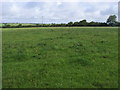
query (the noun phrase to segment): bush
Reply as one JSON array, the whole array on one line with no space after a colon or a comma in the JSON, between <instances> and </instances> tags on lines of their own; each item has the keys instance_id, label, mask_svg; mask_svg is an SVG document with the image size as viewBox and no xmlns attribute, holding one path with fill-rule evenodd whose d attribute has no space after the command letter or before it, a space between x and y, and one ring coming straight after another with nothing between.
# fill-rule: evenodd
<instances>
[{"instance_id":1,"label":"bush","mask_svg":"<svg viewBox=\"0 0 120 90\"><path fill-rule=\"evenodd\" d=\"M18 24L18 27L22 27L22 24Z\"/></svg>"},{"instance_id":2,"label":"bush","mask_svg":"<svg viewBox=\"0 0 120 90\"><path fill-rule=\"evenodd\" d=\"M10 24L4 23L3 27L8 28L10 27Z\"/></svg>"}]
</instances>

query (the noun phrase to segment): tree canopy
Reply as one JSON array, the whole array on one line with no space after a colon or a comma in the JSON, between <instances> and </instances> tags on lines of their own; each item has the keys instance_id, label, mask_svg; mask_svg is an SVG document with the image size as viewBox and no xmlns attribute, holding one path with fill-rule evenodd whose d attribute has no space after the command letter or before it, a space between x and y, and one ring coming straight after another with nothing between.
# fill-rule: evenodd
<instances>
[{"instance_id":1,"label":"tree canopy","mask_svg":"<svg viewBox=\"0 0 120 90\"><path fill-rule=\"evenodd\" d=\"M117 16L115 15L110 15L109 18L108 18L106 23L111 26L115 26L117 22L116 20Z\"/></svg>"}]
</instances>

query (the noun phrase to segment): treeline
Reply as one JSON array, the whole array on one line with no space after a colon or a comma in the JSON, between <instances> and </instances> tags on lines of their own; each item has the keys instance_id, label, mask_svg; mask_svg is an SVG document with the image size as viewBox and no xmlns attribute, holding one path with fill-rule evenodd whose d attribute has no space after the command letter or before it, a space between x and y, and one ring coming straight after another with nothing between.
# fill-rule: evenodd
<instances>
[{"instance_id":1,"label":"treeline","mask_svg":"<svg viewBox=\"0 0 120 90\"><path fill-rule=\"evenodd\" d=\"M120 26L120 23L115 23L117 24L111 25L106 23L94 22L88 22L90 23L86 22L84 21L86 20L83 20L79 22L70 22L67 24L30 24L32 25L18 24L14 25L7 23L3 23L2 29L3 28L20 28L24 27L22 28L27 27L73 27L78 26L76 27L83 26Z\"/></svg>"},{"instance_id":2,"label":"treeline","mask_svg":"<svg viewBox=\"0 0 120 90\"><path fill-rule=\"evenodd\" d=\"M14 25L7 23L3 23L2 28L16 28L29 27L71 27L78 26L76 27L83 26L120 26L120 22L117 22L116 19L117 17L115 15L111 15L111 17L110 15L106 22L102 23L104 22L97 22L91 21L93 22L87 22L87 20L83 20L78 22L70 22L66 24L62 23L63 24L54 24L56 23L48 24L29 24L31 25L27 24L29 25L23 24L18 24Z\"/></svg>"}]
</instances>

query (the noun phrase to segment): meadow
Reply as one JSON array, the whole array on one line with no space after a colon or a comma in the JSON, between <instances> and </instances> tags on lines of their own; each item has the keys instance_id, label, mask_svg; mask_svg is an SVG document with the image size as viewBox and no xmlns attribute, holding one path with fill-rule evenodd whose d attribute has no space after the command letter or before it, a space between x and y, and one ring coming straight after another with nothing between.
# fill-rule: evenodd
<instances>
[{"instance_id":1,"label":"meadow","mask_svg":"<svg viewBox=\"0 0 120 90\"><path fill-rule=\"evenodd\" d=\"M34 26L37 24L29 23L0 23L0 28L3 27L8 27L6 28L12 27L16 27L17 28L21 26L21 27L25 26L23 27L29 26L33 27Z\"/></svg>"},{"instance_id":2,"label":"meadow","mask_svg":"<svg viewBox=\"0 0 120 90\"><path fill-rule=\"evenodd\" d=\"M41 27L35 28L3 28L2 31L2 43L3 47L2 52L3 58L2 56L3 68L3 88L117 88L118 86L118 31L117 27Z\"/></svg>"}]
</instances>

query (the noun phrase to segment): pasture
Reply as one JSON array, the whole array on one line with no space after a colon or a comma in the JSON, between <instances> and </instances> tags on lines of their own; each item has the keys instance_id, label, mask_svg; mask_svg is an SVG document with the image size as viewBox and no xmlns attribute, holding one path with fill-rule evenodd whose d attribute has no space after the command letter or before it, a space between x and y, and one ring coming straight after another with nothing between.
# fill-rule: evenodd
<instances>
[{"instance_id":1,"label":"pasture","mask_svg":"<svg viewBox=\"0 0 120 90\"><path fill-rule=\"evenodd\" d=\"M11 27L18 26L20 24L23 26L35 26L37 24L29 23L9 23L3 24L5 23L0 23L0 27L2 27L3 25L3 27L7 25L10 25Z\"/></svg>"},{"instance_id":2,"label":"pasture","mask_svg":"<svg viewBox=\"0 0 120 90\"><path fill-rule=\"evenodd\" d=\"M118 29L115 27L39 27L37 28L3 28L2 31L3 40L2 47L3 47L2 51L3 57L2 56L3 68L3 88L117 88L118 86Z\"/></svg>"}]
</instances>

